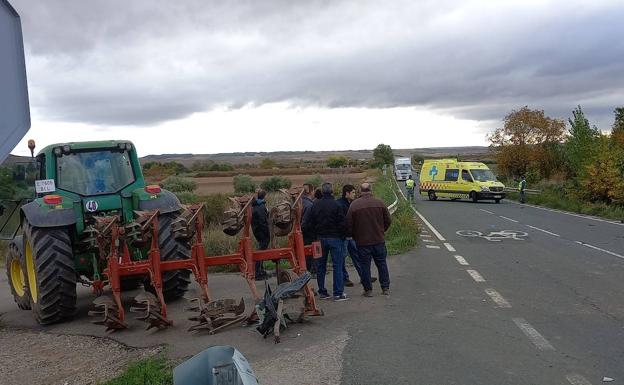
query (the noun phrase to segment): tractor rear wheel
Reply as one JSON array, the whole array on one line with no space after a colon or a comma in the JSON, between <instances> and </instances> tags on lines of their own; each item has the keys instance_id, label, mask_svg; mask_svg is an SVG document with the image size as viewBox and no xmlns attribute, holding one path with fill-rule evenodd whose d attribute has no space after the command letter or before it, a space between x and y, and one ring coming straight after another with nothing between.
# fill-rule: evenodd
<instances>
[{"instance_id":1,"label":"tractor rear wheel","mask_svg":"<svg viewBox=\"0 0 624 385\"><path fill-rule=\"evenodd\" d=\"M30 303L25 272L25 260L23 250L23 238L20 236L14 239L9 245L7 254L5 259L7 272L8 281L10 286L11 292L18 307L23 310L31 310Z\"/></svg>"},{"instance_id":2,"label":"tractor rear wheel","mask_svg":"<svg viewBox=\"0 0 624 385\"><path fill-rule=\"evenodd\" d=\"M190 243L185 240L176 239L171 229L171 224L180 214L176 212L177 213L161 214L158 219L159 227L158 236L161 259L161 261L167 261L183 259L187 259L191 257L191 250ZM190 283L190 270L175 270L162 273L163 297L167 300L173 300L182 297L186 292ZM146 290L153 293L155 292L148 278L144 283Z\"/></svg>"},{"instance_id":3,"label":"tractor rear wheel","mask_svg":"<svg viewBox=\"0 0 624 385\"><path fill-rule=\"evenodd\" d=\"M24 227L24 241L25 270L31 307L37 321L41 324L51 324L73 316L76 310L76 290L77 276L75 271L71 241L68 232L63 228L43 228L33 227L25 222Z\"/></svg>"}]
</instances>

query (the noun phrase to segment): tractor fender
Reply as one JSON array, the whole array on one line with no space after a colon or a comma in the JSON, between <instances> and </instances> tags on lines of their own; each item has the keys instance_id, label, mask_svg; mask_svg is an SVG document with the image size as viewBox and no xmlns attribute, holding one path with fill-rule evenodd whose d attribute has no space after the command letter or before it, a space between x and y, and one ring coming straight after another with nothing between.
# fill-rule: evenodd
<instances>
[{"instance_id":1,"label":"tractor fender","mask_svg":"<svg viewBox=\"0 0 624 385\"><path fill-rule=\"evenodd\" d=\"M150 211L159 210L160 214L165 214L178 211L182 209L181 203L180 202L176 195L171 192L166 190L162 190L155 199L144 200L140 200L138 204L141 211Z\"/></svg>"},{"instance_id":2,"label":"tractor fender","mask_svg":"<svg viewBox=\"0 0 624 385\"><path fill-rule=\"evenodd\" d=\"M22 219L25 218L31 226L38 227L60 227L72 225L76 223L76 218L74 210L70 208L48 209L41 207L37 201L34 201L24 205L21 209L22 215Z\"/></svg>"}]
</instances>

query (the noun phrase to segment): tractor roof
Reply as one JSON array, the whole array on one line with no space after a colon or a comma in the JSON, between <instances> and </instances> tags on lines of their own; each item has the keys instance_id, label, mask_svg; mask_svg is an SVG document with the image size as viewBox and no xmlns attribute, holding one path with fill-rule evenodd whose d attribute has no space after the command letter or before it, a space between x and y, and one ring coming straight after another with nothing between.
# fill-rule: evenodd
<instances>
[{"instance_id":1,"label":"tractor roof","mask_svg":"<svg viewBox=\"0 0 624 385\"><path fill-rule=\"evenodd\" d=\"M110 148L115 147L120 143L133 143L128 140L106 140L104 141L95 141L73 142L69 142L52 144L45 147L39 151L39 154L49 151L56 147L61 147L67 145L69 145L72 150L82 150L95 149Z\"/></svg>"}]
</instances>

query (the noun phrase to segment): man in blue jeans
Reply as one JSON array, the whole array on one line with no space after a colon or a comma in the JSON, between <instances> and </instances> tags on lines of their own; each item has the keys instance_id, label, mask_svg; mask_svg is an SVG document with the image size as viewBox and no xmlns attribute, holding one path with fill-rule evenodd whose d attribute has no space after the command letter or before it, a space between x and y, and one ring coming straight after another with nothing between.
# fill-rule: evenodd
<instances>
[{"instance_id":1,"label":"man in blue jeans","mask_svg":"<svg viewBox=\"0 0 624 385\"><path fill-rule=\"evenodd\" d=\"M317 278L319 298L324 299L331 299L325 287L325 276L327 269L327 262L329 255L331 255L333 268L333 299L336 301L343 301L348 299L344 292L344 286L343 267L345 255L344 241L345 237L345 228L346 224L344 212L339 204L333 197L333 189L331 183L325 183L321 186L322 198L315 201L310 210L309 214L302 225L303 231L312 231L318 238L321 244L322 252L322 257L316 260L317 266Z\"/></svg>"},{"instance_id":2,"label":"man in blue jeans","mask_svg":"<svg viewBox=\"0 0 624 385\"><path fill-rule=\"evenodd\" d=\"M386 260L387 254L385 243L385 233L391 225L391 216L384 202L379 199L373 197L370 183L362 183L361 188L361 197L352 202L347 213L347 234L352 236L356 243L358 250L362 283L365 297L372 297L371 266L371 259L375 264L378 270L380 283L383 295L389 295L390 278Z\"/></svg>"}]
</instances>

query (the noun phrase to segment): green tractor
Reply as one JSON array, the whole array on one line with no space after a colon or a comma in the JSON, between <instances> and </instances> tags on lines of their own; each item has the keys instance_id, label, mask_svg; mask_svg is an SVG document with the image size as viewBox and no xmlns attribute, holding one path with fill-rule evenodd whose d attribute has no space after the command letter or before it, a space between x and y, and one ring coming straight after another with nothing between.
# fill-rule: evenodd
<instances>
[{"instance_id":1,"label":"green tractor","mask_svg":"<svg viewBox=\"0 0 624 385\"><path fill-rule=\"evenodd\" d=\"M99 251L90 233L98 216L117 216L123 225L131 225L139 211L159 211L158 241L162 260L188 259L192 252L188 241L174 236L170 226L181 213L182 208L176 196L157 185L146 185L134 145L128 141L98 141L55 144L46 147L33 157L32 162L13 173L13 186L20 198L32 191L30 199L3 202L0 208L0 232L11 237L6 258L7 274L13 296L19 308L32 310L37 321L42 324L54 323L71 317L76 311L76 287L78 283L87 285L101 280L106 261L99 257ZM190 281L190 273L187 269L163 272L163 293L166 300L178 299L186 292ZM127 277L122 285L138 287L142 282L146 290L151 290L148 278L140 277ZM129 249L132 260L147 260L147 248L138 246ZM33 141L29 146L33 155L34 145ZM20 227L22 234L16 236Z\"/></svg>"}]
</instances>

